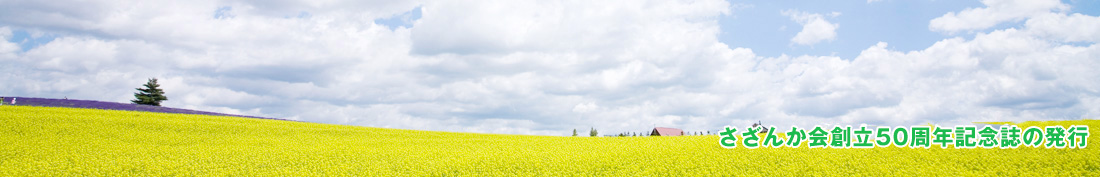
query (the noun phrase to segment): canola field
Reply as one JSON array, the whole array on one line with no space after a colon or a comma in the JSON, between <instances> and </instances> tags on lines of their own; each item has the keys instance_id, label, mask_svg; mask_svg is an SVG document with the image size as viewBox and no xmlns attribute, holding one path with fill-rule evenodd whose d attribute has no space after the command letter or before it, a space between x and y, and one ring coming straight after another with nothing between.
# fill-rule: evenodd
<instances>
[{"instance_id":1,"label":"canola field","mask_svg":"<svg viewBox=\"0 0 1100 177\"><path fill-rule=\"evenodd\" d=\"M933 175L939 176L1100 176L1100 147L1095 128L1100 126L1100 120L1019 123L1020 127L1052 125L1087 125L1092 127L1088 149L1055 149L1022 147L1015 149L960 149L879 147L870 149L790 148L722 148L717 142L719 136L645 137L571 137L504 135L403 130L217 116L46 107L0 106L0 176L704 176L895 176Z\"/></svg>"}]
</instances>

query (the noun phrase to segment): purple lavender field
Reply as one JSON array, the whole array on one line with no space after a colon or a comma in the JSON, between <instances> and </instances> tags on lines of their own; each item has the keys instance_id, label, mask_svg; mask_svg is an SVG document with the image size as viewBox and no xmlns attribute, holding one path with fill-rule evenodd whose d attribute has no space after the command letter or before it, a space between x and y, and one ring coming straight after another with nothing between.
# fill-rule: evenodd
<instances>
[{"instance_id":1,"label":"purple lavender field","mask_svg":"<svg viewBox=\"0 0 1100 177\"><path fill-rule=\"evenodd\" d=\"M4 96L2 100L3 105L11 105L13 98L15 101L15 105L22 106L64 107L79 108L85 108L111 110L141 111L148 112L171 113L209 115L222 116L228 116L254 118L264 119L285 120L283 119L279 119L251 116L238 115L210 112L164 107L134 104L85 100L61 99L40 98L22 97L14 97Z\"/></svg>"}]
</instances>

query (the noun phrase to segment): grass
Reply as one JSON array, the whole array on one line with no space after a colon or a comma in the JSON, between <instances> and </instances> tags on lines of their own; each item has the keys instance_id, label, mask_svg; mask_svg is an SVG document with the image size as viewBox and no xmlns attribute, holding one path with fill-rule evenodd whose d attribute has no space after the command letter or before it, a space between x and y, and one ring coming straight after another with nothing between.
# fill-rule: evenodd
<instances>
[{"instance_id":1,"label":"grass","mask_svg":"<svg viewBox=\"0 0 1100 177\"><path fill-rule=\"evenodd\" d=\"M948 176L1100 176L1100 151L1097 144L1085 149L1055 149L1022 147L1017 149L944 149L876 148L868 149L788 148L726 149L719 146L717 136L645 137L566 137L437 132L363 127L217 116L49 107L0 106L0 172L0 176L182 176L204 175L225 176L560 176L760 176L822 175L843 176L925 175ZM1100 121L1095 120L1020 122L1021 127L1047 125L1088 125L1094 129L1100 127ZM1091 136L1089 143L1097 143L1096 136Z\"/></svg>"}]
</instances>

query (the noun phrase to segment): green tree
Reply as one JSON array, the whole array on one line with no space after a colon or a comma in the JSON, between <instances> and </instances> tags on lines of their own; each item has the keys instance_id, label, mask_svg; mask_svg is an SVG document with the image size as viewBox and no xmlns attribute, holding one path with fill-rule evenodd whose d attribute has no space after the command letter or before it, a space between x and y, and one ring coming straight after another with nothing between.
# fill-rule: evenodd
<instances>
[{"instance_id":1,"label":"green tree","mask_svg":"<svg viewBox=\"0 0 1100 177\"><path fill-rule=\"evenodd\" d=\"M590 136L592 137L596 137L598 134L597 130L593 128L592 128L590 132Z\"/></svg>"},{"instance_id":2,"label":"green tree","mask_svg":"<svg viewBox=\"0 0 1100 177\"><path fill-rule=\"evenodd\" d=\"M140 92L134 93L136 99L131 101L136 104L159 106L162 101L168 100L163 90L159 88L160 86L157 82L157 78L150 78L147 83L143 85L146 88L135 88Z\"/></svg>"},{"instance_id":3,"label":"green tree","mask_svg":"<svg viewBox=\"0 0 1100 177\"><path fill-rule=\"evenodd\" d=\"M578 136L577 130L575 129L574 128L572 136L575 136L573 137Z\"/></svg>"}]
</instances>

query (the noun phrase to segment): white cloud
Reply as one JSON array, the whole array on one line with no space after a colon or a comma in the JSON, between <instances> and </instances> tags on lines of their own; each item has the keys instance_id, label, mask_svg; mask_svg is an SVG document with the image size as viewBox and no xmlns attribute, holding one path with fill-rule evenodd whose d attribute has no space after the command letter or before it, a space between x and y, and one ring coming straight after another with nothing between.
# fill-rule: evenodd
<instances>
[{"instance_id":1,"label":"white cloud","mask_svg":"<svg viewBox=\"0 0 1100 177\"><path fill-rule=\"evenodd\" d=\"M596 110L597 109L600 107L593 102L587 102L589 103L577 104L573 109L573 111L579 113L584 113Z\"/></svg>"},{"instance_id":2,"label":"white cloud","mask_svg":"<svg viewBox=\"0 0 1100 177\"><path fill-rule=\"evenodd\" d=\"M668 35L652 36L645 35L660 32L681 32L685 30L702 34L709 34L716 30L713 26L713 17L729 12L729 3L724 1L704 1L692 2L658 1L639 3L577 1L503 1L481 3L472 3L456 1L436 1L426 3L422 12L424 16L412 30L414 43L413 53L432 55L444 53L466 54L516 52L524 51L535 52L559 52L574 51L579 52L611 50L617 47L642 42L664 42L655 40L678 40L661 37ZM691 36L691 40L705 36Z\"/></svg>"},{"instance_id":3,"label":"white cloud","mask_svg":"<svg viewBox=\"0 0 1100 177\"><path fill-rule=\"evenodd\" d=\"M586 1L417 2L294 2L201 1L172 7L155 4L102 2L69 6L48 1L5 1L3 6L18 6L19 12L0 12L0 37L11 39L13 29L58 35L57 39L24 52L8 40L0 41L0 82L13 84L0 87L0 92L21 96L74 98L124 102L147 77L160 77L169 97L167 106L292 119L315 122L411 129L497 133L567 135L573 130L594 127L608 134L643 131L653 126L679 127L689 131L712 130L727 125L746 126L759 120L767 124L805 126L842 124L899 125L934 123L946 125L976 121L1005 121L1067 119L1100 116L1098 92L1100 46L1096 46L1099 17L1077 14L1036 14L1018 19L1028 21L1026 26L978 33L972 39L948 38L920 50L896 51L881 43L868 47L853 59L830 56L760 56L748 48L732 48L718 41L718 18L730 12L726 1L590 2ZM805 27L790 42L803 46L835 39L837 25L824 20L840 13L818 14L789 10L782 13ZM374 24L374 20L407 12L421 6L423 15L408 28L395 28ZM231 18L217 18L218 9L230 9ZM46 15L11 18L18 13Z\"/></svg>"},{"instance_id":4,"label":"white cloud","mask_svg":"<svg viewBox=\"0 0 1100 177\"><path fill-rule=\"evenodd\" d=\"M20 50L20 47L15 43L8 41L13 37L13 33L9 27L4 26L0 28L0 61L2 61L10 58L14 58L16 52Z\"/></svg>"},{"instance_id":5,"label":"white cloud","mask_svg":"<svg viewBox=\"0 0 1100 177\"><path fill-rule=\"evenodd\" d=\"M1055 13L1046 13L1048 14L1038 15L1026 21L1026 28L1030 31L1049 38L1066 42L1091 42L1093 43L1100 42L1100 17L1077 14L1070 15Z\"/></svg>"},{"instance_id":6,"label":"white cloud","mask_svg":"<svg viewBox=\"0 0 1100 177\"><path fill-rule=\"evenodd\" d=\"M791 20L803 25L803 29L798 33L791 40L792 43L802 45L812 45L822 41L831 41L836 39L836 31L839 25L825 20L824 16L820 14L810 13L799 11L798 10L788 9L780 12L785 16L789 16ZM840 12L833 12L829 14L832 17L840 16Z\"/></svg>"},{"instance_id":7,"label":"white cloud","mask_svg":"<svg viewBox=\"0 0 1100 177\"><path fill-rule=\"evenodd\" d=\"M957 13L951 12L930 21L929 29L935 31L952 32L987 29L1001 23L1020 20L1047 13L1053 10L1063 11L1069 9L1068 5L1062 3L1058 0L982 0L981 2L987 7L977 8L968 8Z\"/></svg>"}]
</instances>

